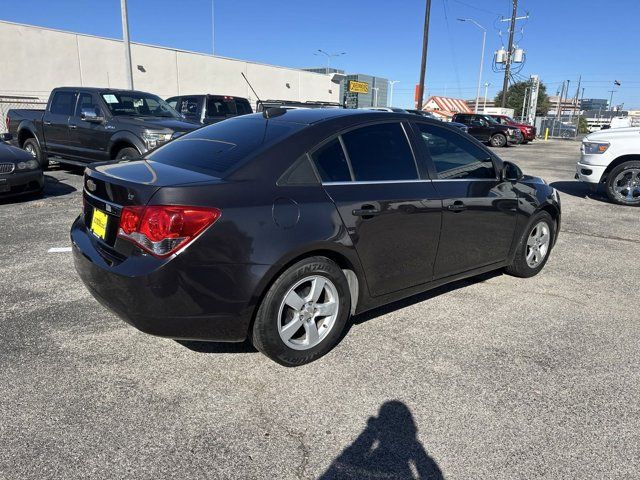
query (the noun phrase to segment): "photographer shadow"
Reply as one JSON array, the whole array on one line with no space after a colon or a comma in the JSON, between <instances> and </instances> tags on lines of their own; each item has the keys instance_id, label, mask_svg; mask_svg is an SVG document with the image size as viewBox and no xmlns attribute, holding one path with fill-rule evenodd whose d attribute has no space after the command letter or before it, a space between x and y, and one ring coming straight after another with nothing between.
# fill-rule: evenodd
<instances>
[{"instance_id":1,"label":"photographer shadow","mask_svg":"<svg viewBox=\"0 0 640 480\"><path fill-rule=\"evenodd\" d=\"M377 478L440 480L444 478L438 465L427 453L424 447L417 437L418 430L410 410L404 403L395 400L383 403L377 417L370 417L364 430L353 443L344 450L320 478L322 480L360 479Z\"/></svg>"}]
</instances>

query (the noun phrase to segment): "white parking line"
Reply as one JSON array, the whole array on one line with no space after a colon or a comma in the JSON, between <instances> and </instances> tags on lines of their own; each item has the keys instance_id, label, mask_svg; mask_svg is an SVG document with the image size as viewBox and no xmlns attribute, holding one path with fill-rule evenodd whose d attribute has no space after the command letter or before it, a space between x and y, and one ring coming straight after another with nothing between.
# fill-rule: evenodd
<instances>
[{"instance_id":1,"label":"white parking line","mask_svg":"<svg viewBox=\"0 0 640 480\"><path fill-rule=\"evenodd\" d=\"M67 252L71 252L71 247L53 247L48 250L47 253L56 253Z\"/></svg>"}]
</instances>

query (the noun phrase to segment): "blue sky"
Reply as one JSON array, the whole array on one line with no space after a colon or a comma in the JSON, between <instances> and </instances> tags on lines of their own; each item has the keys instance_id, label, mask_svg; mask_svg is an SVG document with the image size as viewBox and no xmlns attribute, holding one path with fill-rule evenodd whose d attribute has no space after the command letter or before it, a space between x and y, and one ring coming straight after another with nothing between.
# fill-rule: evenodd
<instances>
[{"instance_id":1,"label":"blue sky","mask_svg":"<svg viewBox=\"0 0 640 480\"><path fill-rule=\"evenodd\" d=\"M394 104L407 107L413 103L413 90L418 78L424 6L424 0L215 0L216 54L236 58L294 67L325 65L325 58L312 55L317 49L348 54L333 61L333 65L351 72L371 73L400 81L395 85ZM640 16L640 0L520 0L519 15L529 11L530 19L518 22L516 40L527 53L527 61L520 75L539 74L553 95L563 80L571 80L570 93L575 94L578 76L582 73L585 98L608 98L614 79L623 82L614 95L614 104L624 103L625 108L640 108L640 61L637 23ZM491 59L494 50L507 41L506 24L496 20L510 14L511 0L432 0L431 28L427 70L427 94L474 98L481 50L481 31L470 24L457 21L457 17L471 17L487 28L487 43L484 81L490 82L489 95L493 96L502 84L501 74L492 72ZM211 52L211 0L129 0L130 32L133 41L202 52ZM0 19L115 38L121 38L120 0L29 0L28 6L15 0L0 0Z\"/></svg>"}]
</instances>

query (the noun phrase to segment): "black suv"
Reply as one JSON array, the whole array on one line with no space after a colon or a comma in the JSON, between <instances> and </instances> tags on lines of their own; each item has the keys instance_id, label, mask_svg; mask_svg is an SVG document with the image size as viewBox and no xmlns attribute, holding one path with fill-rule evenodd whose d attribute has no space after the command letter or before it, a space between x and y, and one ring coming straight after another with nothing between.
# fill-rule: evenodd
<instances>
[{"instance_id":1,"label":"black suv","mask_svg":"<svg viewBox=\"0 0 640 480\"><path fill-rule=\"evenodd\" d=\"M505 147L511 144L518 144L520 140L519 137L520 133L517 127L502 125L488 115L480 114L466 114L458 113L453 116L452 121L463 124L468 126L468 133L479 141L488 143L494 147Z\"/></svg>"},{"instance_id":2,"label":"black suv","mask_svg":"<svg viewBox=\"0 0 640 480\"><path fill-rule=\"evenodd\" d=\"M177 96L167 99L167 103L181 114L188 120L204 125L212 124L233 117L253 113L252 109L249 102L246 98L220 95L201 94L199 95L193 95Z\"/></svg>"}]
</instances>

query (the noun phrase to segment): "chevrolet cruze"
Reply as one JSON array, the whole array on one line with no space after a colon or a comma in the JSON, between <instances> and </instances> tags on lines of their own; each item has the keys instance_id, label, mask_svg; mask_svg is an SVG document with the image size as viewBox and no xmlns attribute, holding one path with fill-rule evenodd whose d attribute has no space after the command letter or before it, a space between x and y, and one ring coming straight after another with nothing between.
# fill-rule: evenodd
<instances>
[{"instance_id":1,"label":"chevrolet cruze","mask_svg":"<svg viewBox=\"0 0 640 480\"><path fill-rule=\"evenodd\" d=\"M503 161L482 144L444 123L407 114L337 109L276 109L232 119L197 130L170 142L138 160L92 165L85 170L82 213L72 226L71 235L76 269L88 289L101 303L141 331L170 338L237 342L249 338L258 350L285 366L301 365L324 355L337 343L350 316L459 279L502 268L518 277L532 277L543 268L557 239L560 226L560 201L556 191L539 178L524 175L516 165Z\"/></svg>"}]
</instances>

